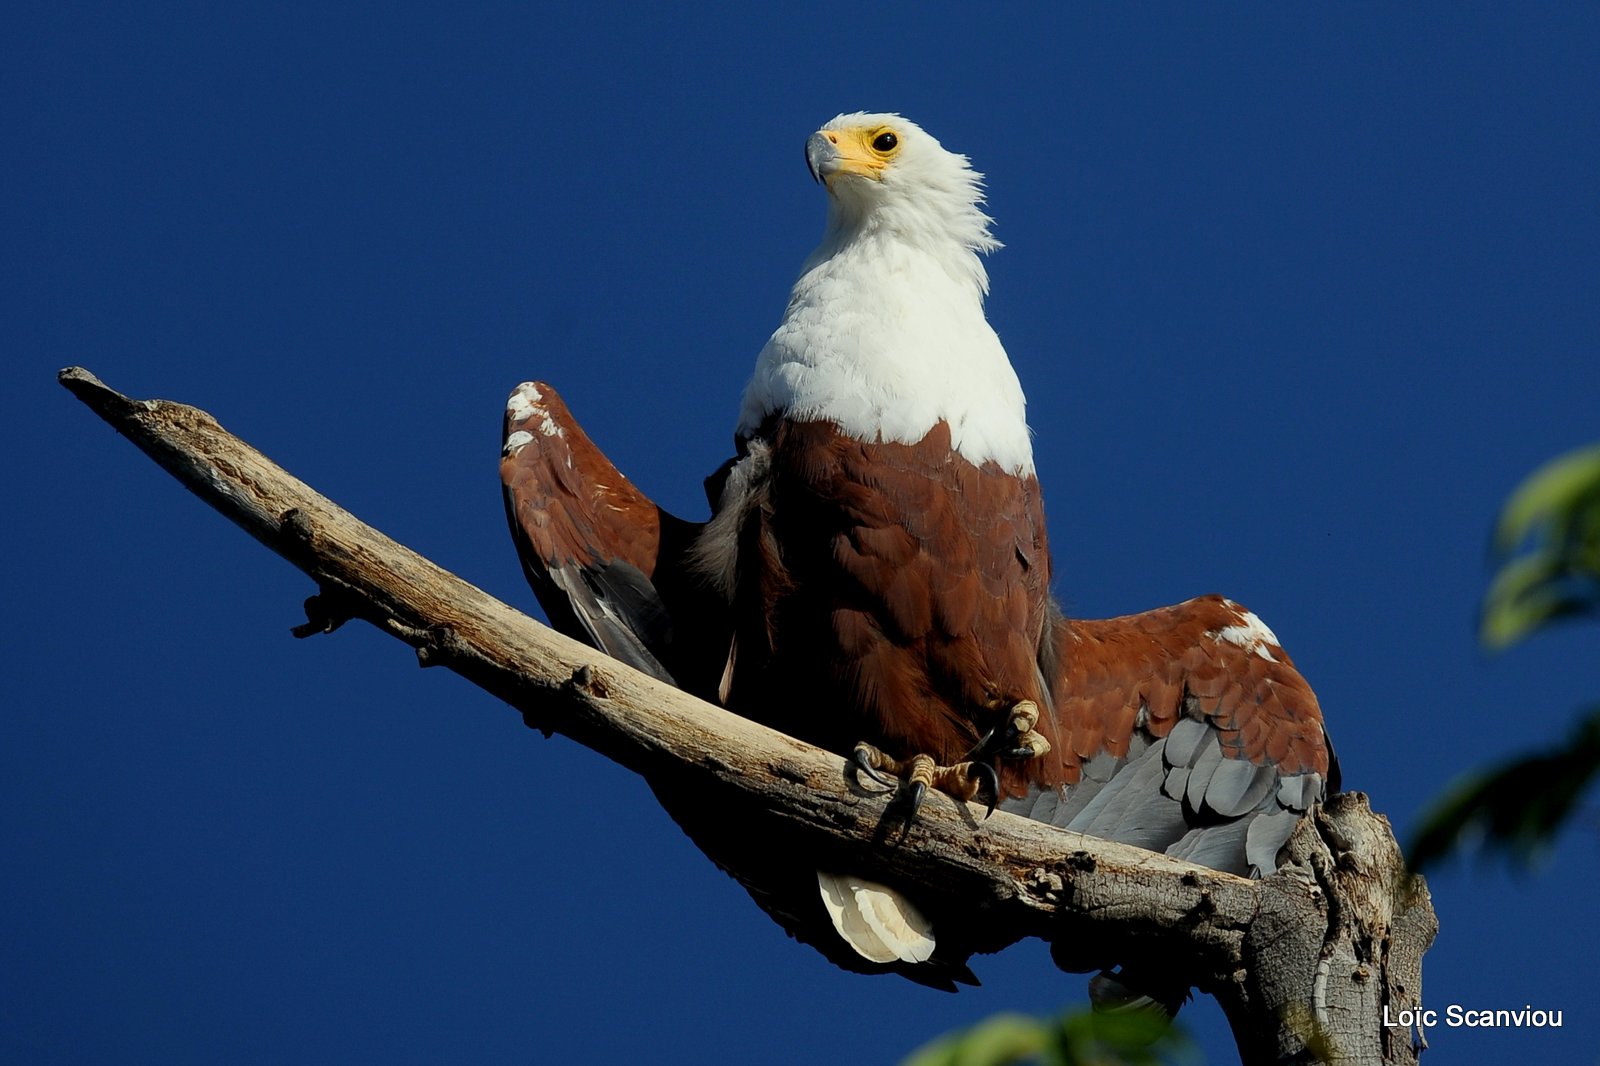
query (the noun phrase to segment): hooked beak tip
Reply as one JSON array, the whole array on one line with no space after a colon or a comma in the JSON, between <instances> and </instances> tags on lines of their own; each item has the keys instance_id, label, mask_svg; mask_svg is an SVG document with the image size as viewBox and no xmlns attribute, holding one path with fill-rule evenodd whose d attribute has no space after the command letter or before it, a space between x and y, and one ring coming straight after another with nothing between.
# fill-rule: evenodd
<instances>
[{"instance_id":1,"label":"hooked beak tip","mask_svg":"<svg viewBox=\"0 0 1600 1066\"><path fill-rule=\"evenodd\" d=\"M806 141L805 152L807 167L813 178L819 184L826 185L828 178L838 170L839 153L836 143L832 137L819 130Z\"/></svg>"}]
</instances>

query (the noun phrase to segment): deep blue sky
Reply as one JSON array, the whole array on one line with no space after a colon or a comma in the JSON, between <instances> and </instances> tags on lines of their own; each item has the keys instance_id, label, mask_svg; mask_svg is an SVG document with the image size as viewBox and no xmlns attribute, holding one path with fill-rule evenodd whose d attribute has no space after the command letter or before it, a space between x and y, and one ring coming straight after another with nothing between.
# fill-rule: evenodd
<instances>
[{"instance_id":1,"label":"deep blue sky","mask_svg":"<svg viewBox=\"0 0 1600 1066\"><path fill-rule=\"evenodd\" d=\"M1125 613L1220 590L1262 613L1318 689L1351 785L1407 830L1425 801L1462 769L1561 734L1570 709L1600 693L1593 629L1563 632L1489 659L1471 636L1488 528L1506 493L1542 459L1600 436L1600 15L1588 4L1499 13L1460 5L1208 10L1110 5L1063 15L959 5L816 5L756 19L581 12L585 6L51 4L12 7L0 58L5 416L9 636L0 751L0 1057L10 1062L890 1062L937 1033L1005 1007L1043 1013L1082 999L1082 979L1054 971L1037 943L977 962L984 988L954 996L839 972L790 941L688 843L635 777L567 741L544 741L501 704L362 625L304 643L288 637L310 583L190 497L53 383L57 367L80 362L126 393L194 402L362 517L497 595L532 609L501 519L495 472L503 395L528 376L552 380L618 464L669 507L700 516L699 480L726 456L741 384L823 219L800 149L807 134L841 109L902 110L988 173L1000 238L989 312L1027 387L1063 601L1083 616ZM1458 866L1432 879L1442 931L1424 972L1427 1005L1564 1008L1563 1032L1432 1033L1441 1062L1589 1061L1600 1033L1593 929L1600 861L1591 829L1570 833L1538 878ZM1209 1002L1186 1014L1214 1062L1228 1062L1232 1043Z\"/></svg>"}]
</instances>

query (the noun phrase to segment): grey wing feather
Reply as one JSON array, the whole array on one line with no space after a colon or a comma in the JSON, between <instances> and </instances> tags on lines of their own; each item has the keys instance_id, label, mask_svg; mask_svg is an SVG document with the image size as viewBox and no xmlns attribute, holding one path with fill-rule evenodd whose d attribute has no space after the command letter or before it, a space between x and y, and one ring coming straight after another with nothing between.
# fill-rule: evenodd
<instances>
[{"instance_id":1,"label":"grey wing feather","mask_svg":"<svg viewBox=\"0 0 1600 1066\"><path fill-rule=\"evenodd\" d=\"M1204 722L1191 718L1183 718L1174 724L1166 739L1166 745L1164 758L1169 766L1186 767L1192 765L1202 742L1206 740L1208 735L1214 733Z\"/></svg>"},{"instance_id":2,"label":"grey wing feather","mask_svg":"<svg viewBox=\"0 0 1600 1066\"><path fill-rule=\"evenodd\" d=\"M1280 809L1262 812L1250 821L1246 842L1246 857L1253 871L1263 874L1276 870L1278 854L1293 832L1304 812L1292 809Z\"/></svg>"},{"instance_id":3,"label":"grey wing feather","mask_svg":"<svg viewBox=\"0 0 1600 1066\"><path fill-rule=\"evenodd\" d=\"M670 642L671 620L654 587L641 571L627 563L613 562L597 569L574 566L550 567L548 580L565 595L567 607L594 645L605 653L669 684L678 683L650 649L665 647Z\"/></svg>"},{"instance_id":4,"label":"grey wing feather","mask_svg":"<svg viewBox=\"0 0 1600 1066\"><path fill-rule=\"evenodd\" d=\"M1068 824L1067 828L1160 851L1182 836L1188 828L1181 805L1162 794L1161 783L1164 772L1159 742L1099 790L1090 803Z\"/></svg>"},{"instance_id":5,"label":"grey wing feather","mask_svg":"<svg viewBox=\"0 0 1600 1066\"><path fill-rule=\"evenodd\" d=\"M1196 811L1203 810L1205 796L1213 775L1220 765L1223 758L1216 734L1212 731L1211 735L1207 737L1188 774L1184 794L1189 808Z\"/></svg>"},{"instance_id":6,"label":"grey wing feather","mask_svg":"<svg viewBox=\"0 0 1600 1066\"><path fill-rule=\"evenodd\" d=\"M1277 783L1278 775L1273 767L1254 763L1242 758L1225 758L1214 771L1203 798L1205 806L1228 818L1237 818L1259 805Z\"/></svg>"},{"instance_id":7,"label":"grey wing feather","mask_svg":"<svg viewBox=\"0 0 1600 1066\"><path fill-rule=\"evenodd\" d=\"M1240 862L1246 851L1246 838L1254 820L1240 819L1218 825L1194 828L1167 849L1167 854L1201 865L1246 876L1251 872L1246 862Z\"/></svg>"},{"instance_id":8,"label":"grey wing feather","mask_svg":"<svg viewBox=\"0 0 1600 1066\"><path fill-rule=\"evenodd\" d=\"M1044 788L1001 803L1001 809L1079 832L1163 852L1188 861L1245 876L1262 876L1276 870L1278 853L1300 819L1326 792L1321 774L1282 775L1275 767L1226 754L1217 730L1203 722L1185 718L1163 739L1134 738L1127 757L1119 760L1103 753L1084 763L1081 781L1062 792Z\"/></svg>"}]
</instances>

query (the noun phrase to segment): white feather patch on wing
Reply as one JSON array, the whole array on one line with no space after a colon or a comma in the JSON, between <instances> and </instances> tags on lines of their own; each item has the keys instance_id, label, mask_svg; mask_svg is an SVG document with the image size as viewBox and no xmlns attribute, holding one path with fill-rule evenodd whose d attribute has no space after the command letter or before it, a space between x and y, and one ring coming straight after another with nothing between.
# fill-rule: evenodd
<instances>
[{"instance_id":1,"label":"white feather patch on wing","mask_svg":"<svg viewBox=\"0 0 1600 1066\"><path fill-rule=\"evenodd\" d=\"M918 963L926 961L934 951L935 943L931 924L906 897L887 886L854 876L832 874L819 870L817 876L823 903L837 932L859 954L870 961L881 963L901 962Z\"/></svg>"},{"instance_id":2,"label":"white feather patch on wing","mask_svg":"<svg viewBox=\"0 0 1600 1066\"><path fill-rule=\"evenodd\" d=\"M533 438L531 434L523 430L517 430L506 437L503 449L503 455L510 456L520 453L521 449L532 442Z\"/></svg>"}]
</instances>

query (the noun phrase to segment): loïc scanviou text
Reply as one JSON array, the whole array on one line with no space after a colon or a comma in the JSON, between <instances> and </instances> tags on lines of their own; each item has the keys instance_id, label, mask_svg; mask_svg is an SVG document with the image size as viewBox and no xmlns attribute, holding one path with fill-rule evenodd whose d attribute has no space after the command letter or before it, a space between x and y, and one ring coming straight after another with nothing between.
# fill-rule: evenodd
<instances>
[{"instance_id":1,"label":"lo\u00efc scanviou text","mask_svg":"<svg viewBox=\"0 0 1600 1066\"><path fill-rule=\"evenodd\" d=\"M1559 1028L1563 1026L1563 1010L1534 1009L1531 1005L1510 1009L1478 1009L1450 1003L1442 1013L1436 1009L1414 1008L1399 1009L1384 1005L1383 1024L1389 1027L1426 1029L1442 1025L1454 1028Z\"/></svg>"}]
</instances>

